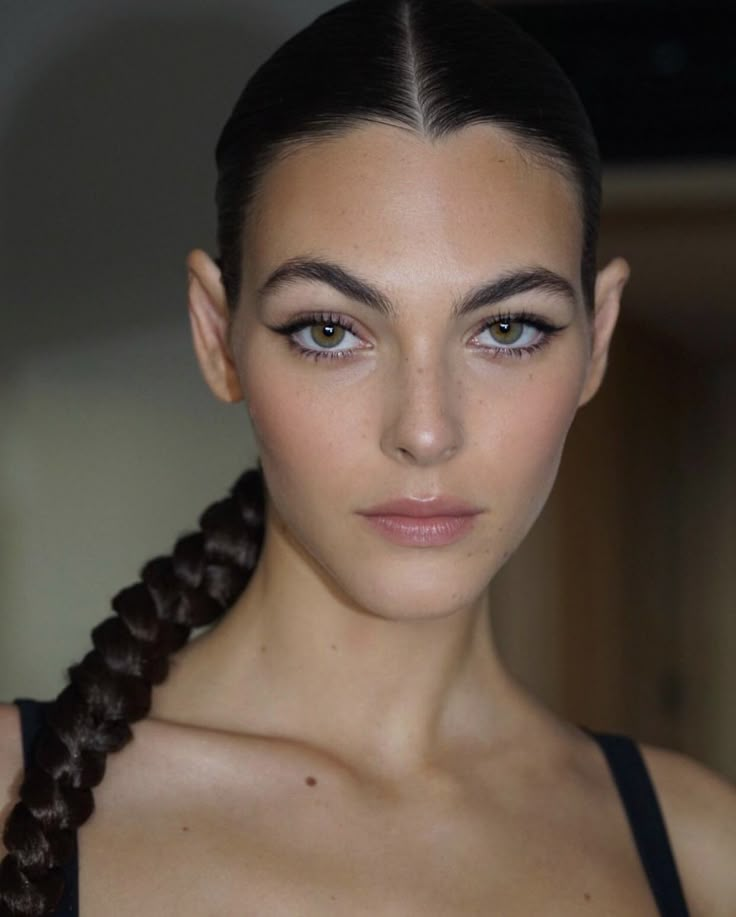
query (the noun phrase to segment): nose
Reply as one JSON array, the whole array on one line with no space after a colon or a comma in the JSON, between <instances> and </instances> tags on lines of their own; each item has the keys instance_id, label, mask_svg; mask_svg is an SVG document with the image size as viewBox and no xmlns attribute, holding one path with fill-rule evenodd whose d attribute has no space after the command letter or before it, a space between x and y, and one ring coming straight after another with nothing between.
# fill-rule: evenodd
<instances>
[{"instance_id":1,"label":"nose","mask_svg":"<svg viewBox=\"0 0 736 917\"><path fill-rule=\"evenodd\" d=\"M398 371L387 380L387 401L381 445L382 451L394 460L420 465L430 465L447 461L459 451L463 442L463 431L459 380L454 379L450 367L441 361L427 355L423 358L406 358Z\"/></svg>"}]
</instances>

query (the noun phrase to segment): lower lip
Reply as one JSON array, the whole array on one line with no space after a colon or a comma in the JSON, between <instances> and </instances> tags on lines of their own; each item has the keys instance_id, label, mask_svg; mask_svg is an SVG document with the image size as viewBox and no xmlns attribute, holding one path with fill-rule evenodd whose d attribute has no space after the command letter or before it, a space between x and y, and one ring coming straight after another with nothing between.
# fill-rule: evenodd
<instances>
[{"instance_id":1,"label":"lower lip","mask_svg":"<svg viewBox=\"0 0 736 917\"><path fill-rule=\"evenodd\" d=\"M365 517L374 528L389 541L400 545L429 547L446 545L456 542L473 528L475 515L455 516L417 517L397 515L372 516Z\"/></svg>"}]
</instances>

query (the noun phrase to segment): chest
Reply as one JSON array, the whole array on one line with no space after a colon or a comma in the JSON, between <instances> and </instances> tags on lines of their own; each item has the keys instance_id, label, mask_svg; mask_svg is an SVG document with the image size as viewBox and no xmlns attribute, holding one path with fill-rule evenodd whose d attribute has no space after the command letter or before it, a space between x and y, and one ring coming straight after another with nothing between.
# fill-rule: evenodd
<instances>
[{"instance_id":1,"label":"chest","mask_svg":"<svg viewBox=\"0 0 736 917\"><path fill-rule=\"evenodd\" d=\"M109 913L119 917L163 917L268 915L272 917L329 915L429 917L496 914L512 917L543 912L548 915L657 914L625 825L613 807L604 819L589 818L563 795L556 806L534 801L502 800L477 788L469 794L419 791L403 798L353 788L342 781L305 776L300 782L277 779L254 787L233 780L202 784L174 776L148 782L143 793L114 778L102 784L96 814L80 832L80 917Z\"/></svg>"}]
</instances>

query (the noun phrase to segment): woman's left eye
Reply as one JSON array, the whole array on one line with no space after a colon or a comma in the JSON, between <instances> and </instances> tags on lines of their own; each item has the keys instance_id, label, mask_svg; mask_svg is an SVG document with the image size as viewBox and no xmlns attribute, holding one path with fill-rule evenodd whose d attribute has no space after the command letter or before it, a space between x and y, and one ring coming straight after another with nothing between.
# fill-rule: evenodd
<instances>
[{"instance_id":1,"label":"woman's left eye","mask_svg":"<svg viewBox=\"0 0 736 917\"><path fill-rule=\"evenodd\" d=\"M518 315L500 317L487 322L476 337L480 340L482 345L498 353L519 356L538 350L548 342L552 335L562 329L535 317Z\"/></svg>"}]
</instances>

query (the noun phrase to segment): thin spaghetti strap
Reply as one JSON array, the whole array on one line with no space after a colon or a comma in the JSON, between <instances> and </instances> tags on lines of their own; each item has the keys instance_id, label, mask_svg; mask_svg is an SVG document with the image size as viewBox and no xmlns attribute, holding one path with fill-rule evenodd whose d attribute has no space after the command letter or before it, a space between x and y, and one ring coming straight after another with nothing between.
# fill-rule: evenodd
<instances>
[{"instance_id":1,"label":"thin spaghetti strap","mask_svg":"<svg viewBox=\"0 0 736 917\"><path fill-rule=\"evenodd\" d=\"M618 735L597 733L586 730L602 749L622 801L640 858L660 913L664 917L690 917L676 865L667 830L654 786L639 747L630 738Z\"/></svg>"},{"instance_id":2,"label":"thin spaghetti strap","mask_svg":"<svg viewBox=\"0 0 736 917\"><path fill-rule=\"evenodd\" d=\"M36 736L44 724L44 704L37 701L25 699L17 699L13 702L19 709L20 717L24 767L29 767L32 763L33 758L32 754L33 744Z\"/></svg>"},{"instance_id":3,"label":"thin spaghetti strap","mask_svg":"<svg viewBox=\"0 0 736 917\"><path fill-rule=\"evenodd\" d=\"M14 704L19 708L20 716L24 763L26 767L33 763L33 749L36 736L45 723L45 712L49 704L29 699L15 699ZM64 890L59 904L54 912L53 917L79 917L78 857L77 840L75 832L73 857L62 868L64 883Z\"/></svg>"}]
</instances>

